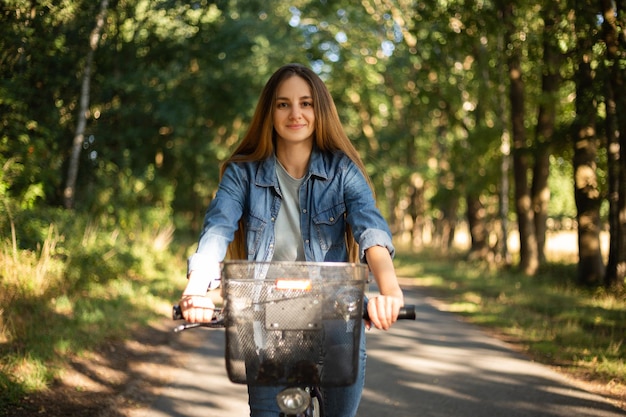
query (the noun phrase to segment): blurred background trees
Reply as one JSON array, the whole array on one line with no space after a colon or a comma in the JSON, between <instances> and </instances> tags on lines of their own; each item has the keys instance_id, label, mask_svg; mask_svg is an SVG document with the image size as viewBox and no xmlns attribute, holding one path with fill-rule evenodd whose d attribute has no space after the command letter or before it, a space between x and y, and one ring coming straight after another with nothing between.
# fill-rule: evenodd
<instances>
[{"instance_id":1,"label":"blurred background trees","mask_svg":"<svg viewBox=\"0 0 626 417\"><path fill-rule=\"evenodd\" d=\"M623 288L626 271L626 109L624 80L626 75L625 2L552 2L363 0L359 2L314 0L282 1L194 0L111 0L107 2L5 0L0 6L0 199L1 236L26 249L39 243L32 229L33 218L45 225L49 210L63 207L76 136L82 134L70 213L129 229L149 221L161 227L170 222L181 240L196 238L207 205L217 185L219 167L245 129L263 84L274 70L288 61L308 64L327 82L351 138L362 154L376 186L380 204L399 243L415 251L431 245L449 251L462 224L469 226L469 256L487 258L504 265L512 262L533 276L545 260L546 232L568 226L577 229L579 258L578 280L581 284ZM81 84L89 71L87 111L81 107ZM609 231L609 253L601 253L600 232ZM519 235L519 254L511 258L508 240ZM90 42L100 16L104 17L95 47Z\"/></svg>"}]
</instances>

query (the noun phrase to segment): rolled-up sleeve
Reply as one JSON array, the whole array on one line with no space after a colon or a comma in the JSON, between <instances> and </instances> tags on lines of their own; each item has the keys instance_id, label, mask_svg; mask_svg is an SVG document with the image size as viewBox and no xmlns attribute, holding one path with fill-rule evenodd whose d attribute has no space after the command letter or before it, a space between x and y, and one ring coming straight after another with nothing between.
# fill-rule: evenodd
<instances>
[{"instance_id":1,"label":"rolled-up sleeve","mask_svg":"<svg viewBox=\"0 0 626 417\"><path fill-rule=\"evenodd\" d=\"M392 259L395 255L395 249L390 235L386 230L372 229L371 228L365 230L361 235L358 241L359 247L359 258L361 262L366 263L365 252L368 249L374 246L381 246L386 248L389 252Z\"/></svg>"}]
</instances>

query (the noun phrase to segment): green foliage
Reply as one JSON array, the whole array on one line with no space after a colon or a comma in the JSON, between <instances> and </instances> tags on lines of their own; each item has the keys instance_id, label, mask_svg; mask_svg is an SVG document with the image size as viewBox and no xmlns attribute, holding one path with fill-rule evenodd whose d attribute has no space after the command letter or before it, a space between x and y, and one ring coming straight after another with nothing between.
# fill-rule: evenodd
<instances>
[{"instance_id":1,"label":"green foliage","mask_svg":"<svg viewBox=\"0 0 626 417\"><path fill-rule=\"evenodd\" d=\"M26 199L27 206L35 200L50 202L55 201L62 176L60 172L71 136L72 120L70 114L77 99L79 87L75 77L81 62L81 55L87 48L87 42L82 45L72 44L72 40L86 35L80 25L92 12L91 3L83 5L79 2L68 2L62 7L52 2L41 2L36 5L26 1L2 2L0 7L1 31L0 38L0 126L2 126L0 138L0 162L4 170L10 170L8 192L19 200Z\"/></svg>"},{"instance_id":2,"label":"green foliage","mask_svg":"<svg viewBox=\"0 0 626 417\"><path fill-rule=\"evenodd\" d=\"M288 61L309 63L328 83L348 132L365 159L380 196L394 194L401 200L409 178L417 172L425 179L433 210L450 199L450 189L454 189L454 201L468 191L495 195L499 180L500 138L506 123L502 104L504 52L500 44L501 22L492 3L418 2L380 5L366 0L360 6L304 0L295 3L234 1L124 0L110 4L102 37L95 54L90 93L90 111L80 163L76 200L78 211L111 214L118 221L138 207L151 206L171 210L181 226L196 232L216 186L219 167L245 129L262 86L273 69ZM32 3L15 0L1 5L0 84L0 156L5 184L2 193L21 209L60 203L70 145L76 124L80 83L90 34L99 4L78 1ZM520 7L516 10L529 58L526 70L529 110L540 102L540 24L536 7ZM564 88L558 104L564 109L559 124L572 122L570 90ZM572 47L564 21L557 25L563 51Z\"/></svg>"},{"instance_id":3,"label":"green foliage","mask_svg":"<svg viewBox=\"0 0 626 417\"><path fill-rule=\"evenodd\" d=\"M0 238L0 337L0 404L9 404L29 393L41 390L51 383L68 358L92 350L108 340L126 338L131 331L168 311L171 300L176 298L182 289L176 282L184 273L184 258L171 246L173 229L169 213L149 209L141 212L135 210L136 223L123 225L113 222L106 216L99 218L81 216L62 210L18 212L17 238L22 248L14 249L5 235Z\"/></svg>"}]
</instances>

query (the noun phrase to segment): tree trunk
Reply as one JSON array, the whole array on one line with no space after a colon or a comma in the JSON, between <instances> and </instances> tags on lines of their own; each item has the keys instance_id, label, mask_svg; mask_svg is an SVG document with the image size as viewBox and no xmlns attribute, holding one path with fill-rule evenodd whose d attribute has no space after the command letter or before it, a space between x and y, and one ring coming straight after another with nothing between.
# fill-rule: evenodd
<instances>
[{"instance_id":1,"label":"tree trunk","mask_svg":"<svg viewBox=\"0 0 626 417\"><path fill-rule=\"evenodd\" d=\"M617 107L619 135L619 162L620 168L619 172L618 189L619 194L618 203L616 232L618 233L618 241L616 249L617 259L618 257L615 276L607 284L615 287L619 290L626 286L626 95L622 93L626 90L626 70L621 66L615 66L620 70L618 79L614 87L615 91L622 92L617 97ZM619 6L619 25L622 30L619 35L620 55L620 62L626 61L626 0L621 0L617 3Z\"/></svg>"},{"instance_id":2,"label":"tree trunk","mask_svg":"<svg viewBox=\"0 0 626 417\"><path fill-rule=\"evenodd\" d=\"M413 250L422 250L424 245L423 235L424 237L425 215L425 183L423 177L418 173L413 173L410 178L409 193L410 197L409 212L412 219L411 244Z\"/></svg>"},{"instance_id":3,"label":"tree trunk","mask_svg":"<svg viewBox=\"0 0 626 417\"><path fill-rule=\"evenodd\" d=\"M458 196L450 192L440 209L441 210L440 217L436 222L435 231L435 244L440 248L443 253L447 253L453 246L458 218L457 213L459 202Z\"/></svg>"},{"instance_id":4,"label":"tree trunk","mask_svg":"<svg viewBox=\"0 0 626 417\"><path fill-rule=\"evenodd\" d=\"M501 261L507 266L512 265L511 255L508 246L509 230L509 202L510 182L509 178L511 161L510 152L510 136L508 130L502 132L501 145L501 150L502 156L500 166L501 172L499 198L500 236L498 244L498 252L501 257Z\"/></svg>"},{"instance_id":5,"label":"tree trunk","mask_svg":"<svg viewBox=\"0 0 626 417\"><path fill-rule=\"evenodd\" d=\"M505 71L500 71L498 95L498 104L502 129L500 149L501 150L500 173L499 202L500 231L497 252L501 258L501 261L507 266L512 265L511 255L508 246L509 230L509 204L510 182L511 150L510 133L507 127L506 113L506 78ZM498 39L498 50L501 55L505 57L504 36L499 34Z\"/></svg>"},{"instance_id":6,"label":"tree trunk","mask_svg":"<svg viewBox=\"0 0 626 417\"><path fill-rule=\"evenodd\" d=\"M550 165L550 156L551 152L547 146L541 146L535 153L535 162L533 172L533 178L531 190L532 198L534 228L536 239L538 264L545 263L545 249L548 209L550 198L550 190L548 185L548 181Z\"/></svg>"},{"instance_id":7,"label":"tree trunk","mask_svg":"<svg viewBox=\"0 0 626 417\"><path fill-rule=\"evenodd\" d=\"M578 65L574 76L576 85L576 119L573 124L574 152L573 166L574 170L575 200L577 209L579 258L578 267L578 279L581 284L591 286L600 284L603 280L604 270L600 244L600 209L601 199L596 170L597 147L598 143L595 130L597 113L594 88L594 74L591 67L593 41L591 37L591 28L593 23L588 21L590 15L595 20L595 14L590 12L594 8L589 4L584 2L582 10L577 10L576 29L578 36Z\"/></svg>"},{"instance_id":8,"label":"tree trunk","mask_svg":"<svg viewBox=\"0 0 626 417\"><path fill-rule=\"evenodd\" d=\"M86 59L82 82L77 125L73 141L72 148L68 165L68 171L66 183L63 194L64 208L69 209L74 208L76 181L77 183L80 155L84 141L84 135L89 109L90 84L92 67L95 50L97 49L99 41L105 22L109 0L102 0L100 6L100 10L96 18L96 23L90 35L89 44L89 50Z\"/></svg>"},{"instance_id":9,"label":"tree trunk","mask_svg":"<svg viewBox=\"0 0 626 417\"><path fill-rule=\"evenodd\" d=\"M388 223L390 228L393 235L399 234L402 230L401 221L402 223L402 218L398 216L398 194L394 188L394 184L392 176L387 172L383 176L383 184L385 192L385 200L387 204L388 216Z\"/></svg>"},{"instance_id":10,"label":"tree trunk","mask_svg":"<svg viewBox=\"0 0 626 417\"><path fill-rule=\"evenodd\" d=\"M542 98L538 114L538 121L536 129L536 143L532 185L531 190L538 258L540 263L545 262L545 251L546 227L550 197L550 190L548 184L550 166L551 144L554 134L556 118L556 97L560 84L559 70L560 66L560 55L557 43L558 39L554 34L555 16L557 12L558 3L551 3L546 5L543 11L544 28L543 35L543 41L544 67L542 79Z\"/></svg>"},{"instance_id":11,"label":"tree trunk","mask_svg":"<svg viewBox=\"0 0 626 417\"><path fill-rule=\"evenodd\" d=\"M624 34L619 32L613 2L609 0L602 0L602 12L604 17L603 28L603 36L606 46L608 69L608 79L606 85L606 125L609 189L609 211L610 243L608 261L604 279L605 287L619 291L624 287L626 275L626 115L626 97L620 92L624 92L626 75L624 69L620 68L619 61L626 56L626 40ZM622 21L619 26L624 27L626 20L622 13Z\"/></svg>"},{"instance_id":12,"label":"tree trunk","mask_svg":"<svg viewBox=\"0 0 626 417\"><path fill-rule=\"evenodd\" d=\"M509 72L512 131L513 153L513 166L515 189L515 202L520 240L520 268L526 275L534 275L538 267L538 259L536 239L534 228L534 214L531 202L531 197L527 177L529 168L528 159L528 150L526 146L526 137L524 123L524 82L522 77L521 60L522 52L518 41L514 36L516 32L513 20L513 3L506 3L503 9L503 18L507 25L507 41L510 45L509 54L507 61Z\"/></svg>"},{"instance_id":13,"label":"tree trunk","mask_svg":"<svg viewBox=\"0 0 626 417\"><path fill-rule=\"evenodd\" d=\"M486 224L486 210L480 199L468 194L466 198L467 206L467 216L471 239L471 246L469 255L471 259L486 259L490 251L488 239L489 235Z\"/></svg>"}]
</instances>

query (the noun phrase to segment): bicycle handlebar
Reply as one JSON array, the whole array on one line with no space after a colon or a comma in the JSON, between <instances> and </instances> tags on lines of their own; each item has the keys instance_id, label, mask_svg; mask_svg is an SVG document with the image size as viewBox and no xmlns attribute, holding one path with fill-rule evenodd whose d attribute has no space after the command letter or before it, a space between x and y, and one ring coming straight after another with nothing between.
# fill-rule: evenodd
<instances>
[{"instance_id":1,"label":"bicycle handlebar","mask_svg":"<svg viewBox=\"0 0 626 417\"><path fill-rule=\"evenodd\" d=\"M406 305L400 308L398 316L398 320L415 320L416 318L415 305ZM369 315L367 309L367 302L365 305L363 316L364 320L369 320Z\"/></svg>"},{"instance_id":2,"label":"bicycle handlebar","mask_svg":"<svg viewBox=\"0 0 626 417\"><path fill-rule=\"evenodd\" d=\"M174 330L174 332L178 332L189 329L198 327L219 328L224 328L225 326L223 313L223 309L219 308L215 308L213 313L213 317L210 322L190 323L186 322L178 326ZM181 307L178 305L174 305L172 312L172 320L184 320Z\"/></svg>"},{"instance_id":3,"label":"bicycle handlebar","mask_svg":"<svg viewBox=\"0 0 626 417\"><path fill-rule=\"evenodd\" d=\"M221 328L225 327L223 309L219 308L214 309L213 319L209 322L195 323L185 323L178 326L174 329L175 332L179 332L188 329L198 327ZM398 316L398 320L415 320L416 318L415 305L406 305L401 308ZM173 320L183 320L182 310L178 304L173 306L172 316ZM367 309L367 305L365 305L363 317L365 320L369 320L369 317Z\"/></svg>"}]
</instances>

